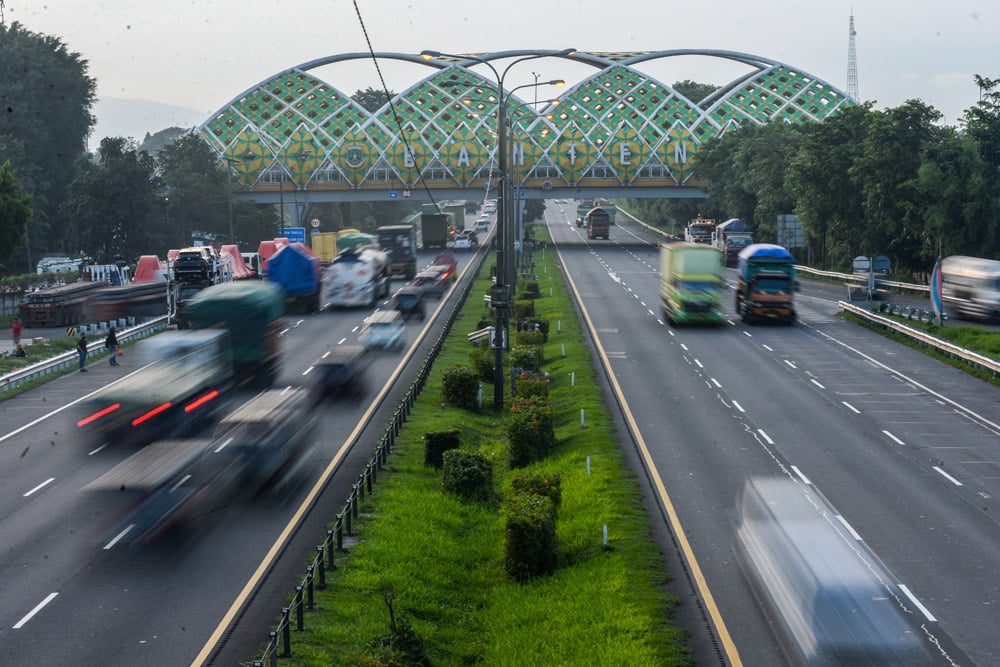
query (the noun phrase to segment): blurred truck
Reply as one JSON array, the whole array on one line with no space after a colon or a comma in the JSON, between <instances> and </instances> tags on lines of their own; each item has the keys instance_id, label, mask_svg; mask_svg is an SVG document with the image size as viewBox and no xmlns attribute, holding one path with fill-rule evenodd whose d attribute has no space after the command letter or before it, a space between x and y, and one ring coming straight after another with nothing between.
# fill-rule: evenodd
<instances>
[{"instance_id":1,"label":"blurred truck","mask_svg":"<svg viewBox=\"0 0 1000 667\"><path fill-rule=\"evenodd\" d=\"M310 244L312 249L324 264L330 263L336 258L338 251L338 232L317 232L310 235Z\"/></svg>"},{"instance_id":2,"label":"blurred truck","mask_svg":"<svg viewBox=\"0 0 1000 667\"><path fill-rule=\"evenodd\" d=\"M450 238L450 233L453 229L451 213L440 212L435 204L425 204L422 208L420 220L423 248L445 248Z\"/></svg>"},{"instance_id":3,"label":"blurred truck","mask_svg":"<svg viewBox=\"0 0 1000 667\"><path fill-rule=\"evenodd\" d=\"M586 213L586 223L588 239L602 238L606 240L609 239L610 229L610 217L606 209L602 207L595 207Z\"/></svg>"},{"instance_id":4,"label":"blurred truck","mask_svg":"<svg viewBox=\"0 0 1000 667\"><path fill-rule=\"evenodd\" d=\"M79 405L77 426L82 437L91 444L113 443L118 444L143 445L158 439L184 437L199 430L212 420L227 394L242 385L270 386L277 374L280 362L280 317L284 306L280 289L263 281L242 281L219 284L204 289L189 303L186 312L192 330L161 333L136 346L135 355L143 366L136 372L87 396Z\"/></svg>"},{"instance_id":5,"label":"blurred truck","mask_svg":"<svg viewBox=\"0 0 1000 667\"><path fill-rule=\"evenodd\" d=\"M740 251L738 258L738 284L736 289L735 308L744 323L751 324L759 320L773 320L793 324L797 318L793 295L795 288L795 257L784 247L772 244L753 244Z\"/></svg>"},{"instance_id":6,"label":"blurred truck","mask_svg":"<svg viewBox=\"0 0 1000 667\"><path fill-rule=\"evenodd\" d=\"M702 324L721 325L725 319L721 302L722 275L723 271L721 254L718 249L708 245L680 242L660 245L660 298L663 315L670 325L687 324Z\"/></svg>"},{"instance_id":7,"label":"blurred truck","mask_svg":"<svg viewBox=\"0 0 1000 667\"><path fill-rule=\"evenodd\" d=\"M414 278L416 274L417 258L417 234L415 226L411 224L401 224L377 227L378 245L389 255L389 275L393 277L399 276L408 281Z\"/></svg>"},{"instance_id":8,"label":"blurred truck","mask_svg":"<svg viewBox=\"0 0 1000 667\"><path fill-rule=\"evenodd\" d=\"M322 296L322 278L320 258L301 243L293 243L280 248L267 262L267 279L280 287L284 294L286 313L314 313L320 311Z\"/></svg>"},{"instance_id":9,"label":"blurred truck","mask_svg":"<svg viewBox=\"0 0 1000 667\"><path fill-rule=\"evenodd\" d=\"M738 267L738 255L742 249L752 244L752 227L741 220L734 218L719 224L712 233L712 244L723 253L725 267Z\"/></svg>"},{"instance_id":10,"label":"blurred truck","mask_svg":"<svg viewBox=\"0 0 1000 667\"><path fill-rule=\"evenodd\" d=\"M388 297L390 282L388 256L386 252L368 247L360 246L355 250L342 250L324 271L323 284L325 305L335 307L374 306L380 298Z\"/></svg>"}]
</instances>

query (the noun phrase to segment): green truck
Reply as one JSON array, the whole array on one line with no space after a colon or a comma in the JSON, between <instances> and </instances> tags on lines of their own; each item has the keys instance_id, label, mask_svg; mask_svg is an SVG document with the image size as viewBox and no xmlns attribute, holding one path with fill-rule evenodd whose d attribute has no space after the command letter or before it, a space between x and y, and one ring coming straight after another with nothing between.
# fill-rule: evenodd
<instances>
[{"instance_id":1,"label":"green truck","mask_svg":"<svg viewBox=\"0 0 1000 667\"><path fill-rule=\"evenodd\" d=\"M681 242L660 245L660 288L661 306L664 317L670 325L698 324L721 325L725 320L721 300L721 290L723 270L721 251L709 245Z\"/></svg>"},{"instance_id":2,"label":"green truck","mask_svg":"<svg viewBox=\"0 0 1000 667\"><path fill-rule=\"evenodd\" d=\"M769 320L793 324L797 317L793 296L796 278L795 257L784 247L772 244L757 243L747 246L738 254L738 281L735 300L736 313L744 323L751 324L757 321Z\"/></svg>"},{"instance_id":3,"label":"green truck","mask_svg":"<svg viewBox=\"0 0 1000 667\"><path fill-rule=\"evenodd\" d=\"M449 212L442 212L433 204L425 204L422 208L420 219L422 242L423 249L437 248L444 249L447 245L453 228L453 215Z\"/></svg>"},{"instance_id":4,"label":"green truck","mask_svg":"<svg viewBox=\"0 0 1000 667\"><path fill-rule=\"evenodd\" d=\"M378 227L377 232L378 245L389 255L389 272L391 277L401 277L408 281L413 279L416 274L417 252L417 228L411 224L398 224Z\"/></svg>"}]
</instances>

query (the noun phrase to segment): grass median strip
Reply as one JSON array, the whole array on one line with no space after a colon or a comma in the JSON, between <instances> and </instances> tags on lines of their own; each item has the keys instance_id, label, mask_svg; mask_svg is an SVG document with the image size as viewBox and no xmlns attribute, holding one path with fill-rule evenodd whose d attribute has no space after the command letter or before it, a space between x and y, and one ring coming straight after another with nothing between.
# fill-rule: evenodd
<instances>
[{"instance_id":1,"label":"grass median strip","mask_svg":"<svg viewBox=\"0 0 1000 667\"><path fill-rule=\"evenodd\" d=\"M316 610L307 613L305 630L294 635L288 665L579 665L690 665L684 632L670 622L677 600L665 592L664 557L650 535L650 520L641 505L639 488L618 447L617 436L597 383L591 356L553 251L534 251L541 297L534 300L535 316L551 323L544 354L555 418L556 449L547 458L524 468L510 470L504 419L491 411L492 385L483 383L484 407L476 412L446 405L441 391L443 371L456 364L470 365L467 333L479 328L485 310L480 296L489 290L488 270L482 272L389 459L389 468L361 508L362 518L355 525L355 543L338 556L338 567L329 577L329 588L316 593ZM556 522L559 564L554 573L518 583L508 577L504 567L505 520L502 501L515 477L527 473L560 476L562 495ZM492 463L497 502L467 503L443 491L441 470L424 465L423 433L459 429L461 449L486 455ZM580 409L586 412L586 427L581 426Z\"/></svg>"}]
</instances>

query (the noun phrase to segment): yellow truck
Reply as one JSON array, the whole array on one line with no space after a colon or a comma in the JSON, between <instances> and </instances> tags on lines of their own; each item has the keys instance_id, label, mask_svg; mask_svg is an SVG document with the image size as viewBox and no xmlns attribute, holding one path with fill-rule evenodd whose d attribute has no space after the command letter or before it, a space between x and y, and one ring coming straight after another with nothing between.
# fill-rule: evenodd
<instances>
[{"instance_id":1,"label":"yellow truck","mask_svg":"<svg viewBox=\"0 0 1000 667\"><path fill-rule=\"evenodd\" d=\"M660 265L661 281L660 292L662 313L670 325L687 324L698 324L721 325L725 320L721 300L721 291L723 268L721 251L713 246L697 243L678 242L662 244L660 248Z\"/></svg>"}]
</instances>

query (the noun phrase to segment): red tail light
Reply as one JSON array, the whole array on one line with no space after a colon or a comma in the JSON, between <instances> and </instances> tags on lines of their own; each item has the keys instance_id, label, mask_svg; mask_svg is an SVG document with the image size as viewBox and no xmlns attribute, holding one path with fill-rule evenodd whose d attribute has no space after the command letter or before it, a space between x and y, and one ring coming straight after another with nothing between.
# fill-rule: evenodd
<instances>
[{"instance_id":1,"label":"red tail light","mask_svg":"<svg viewBox=\"0 0 1000 667\"><path fill-rule=\"evenodd\" d=\"M219 394L218 390L213 390L208 393L198 398L184 407L184 412L189 413L206 403L216 398Z\"/></svg>"},{"instance_id":2,"label":"red tail light","mask_svg":"<svg viewBox=\"0 0 1000 667\"><path fill-rule=\"evenodd\" d=\"M121 407L121 403L116 403L91 415L77 422L77 426L80 427L84 426L114 411Z\"/></svg>"},{"instance_id":3,"label":"red tail light","mask_svg":"<svg viewBox=\"0 0 1000 667\"><path fill-rule=\"evenodd\" d=\"M137 418L132 421L132 426L136 426L144 422L158 414L170 408L173 403L167 402L149 411L143 415Z\"/></svg>"}]
</instances>

